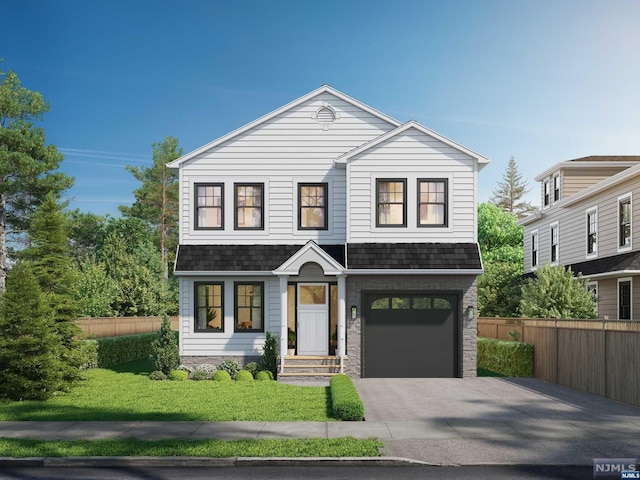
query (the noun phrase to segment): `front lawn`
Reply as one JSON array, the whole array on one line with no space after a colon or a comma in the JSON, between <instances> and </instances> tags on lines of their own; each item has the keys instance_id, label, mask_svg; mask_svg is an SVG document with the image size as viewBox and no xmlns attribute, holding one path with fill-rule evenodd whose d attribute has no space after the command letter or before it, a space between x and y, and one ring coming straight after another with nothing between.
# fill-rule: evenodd
<instances>
[{"instance_id":1,"label":"front lawn","mask_svg":"<svg viewBox=\"0 0 640 480\"><path fill-rule=\"evenodd\" d=\"M0 404L0 421L93 421L241 421L332 421L329 387L312 387L288 385L273 381L261 382L218 382L210 380L181 382L177 381L151 381L147 376L151 368L150 362L133 362L109 369L94 369L86 372L88 379L79 383L67 394L58 395L47 401L8 402Z\"/></svg>"}]
</instances>

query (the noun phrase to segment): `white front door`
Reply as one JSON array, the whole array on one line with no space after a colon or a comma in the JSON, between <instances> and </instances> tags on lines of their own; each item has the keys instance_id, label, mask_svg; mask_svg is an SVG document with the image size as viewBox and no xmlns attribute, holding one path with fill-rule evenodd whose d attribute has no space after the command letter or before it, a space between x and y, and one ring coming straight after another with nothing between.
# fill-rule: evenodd
<instances>
[{"instance_id":1,"label":"white front door","mask_svg":"<svg viewBox=\"0 0 640 480\"><path fill-rule=\"evenodd\" d=\"M329 314L328 295L329 285L325 283L298 283L297 330L297 355L327 355L329 344Z\"/></svg>"}]
</instances>

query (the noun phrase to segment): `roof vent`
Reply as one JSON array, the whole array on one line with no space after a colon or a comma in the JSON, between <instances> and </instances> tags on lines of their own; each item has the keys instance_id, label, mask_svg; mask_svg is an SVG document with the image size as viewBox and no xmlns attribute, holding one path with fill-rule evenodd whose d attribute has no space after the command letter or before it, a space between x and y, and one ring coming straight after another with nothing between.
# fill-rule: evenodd
<instances>
[{"instance_id":1,"label":"roof vent","mask_svg":"<svg viewBox=\"0 0 640 480\"><path fill-rule=\"evenodd\" d=\"M312 116L320 125L322 125L323 129L326 130L339 118L335 110L327 103L323 101L323 106L318 109Z\"/></svg>"}]
</instances>

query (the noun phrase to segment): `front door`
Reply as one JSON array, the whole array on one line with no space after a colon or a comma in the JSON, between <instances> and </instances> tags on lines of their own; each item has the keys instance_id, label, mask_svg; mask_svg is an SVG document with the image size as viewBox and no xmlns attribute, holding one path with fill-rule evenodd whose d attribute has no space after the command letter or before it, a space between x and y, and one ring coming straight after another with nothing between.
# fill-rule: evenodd
<instances>
[{"instance_id":1,"label":"front door","mask_svg":"<svg viewBox=\"0 0 640 480\"><path fill-rule=\"evenodd\" d=\"M300 283L298 286L298 297L297 316L298 320L297 331L297 355L328 355L329 339L328 327L329 325L329 314L328 295L329 285L325 283Z\"/></svg>"}]
</instances>

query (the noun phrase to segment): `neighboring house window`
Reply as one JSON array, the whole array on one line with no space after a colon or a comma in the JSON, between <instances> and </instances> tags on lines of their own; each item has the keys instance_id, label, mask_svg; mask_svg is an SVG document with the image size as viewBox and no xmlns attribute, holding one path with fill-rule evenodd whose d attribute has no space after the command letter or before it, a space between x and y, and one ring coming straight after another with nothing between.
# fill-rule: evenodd
<instances>
[{"instance_id":1,"label":"neighboring house window","mask_svg":"<svg viewBox=\"0 0 640 480\"><path fill-rule=\"evenodd\" d=\"M587 289L591 292L595 305L595 309L597 313L598 309L598 282L590 282L588 283L587 284Z\"/></svg>"},{"instance_id":2,"label":"neighboring house window","mask_svg":"<svg viewBox=\"0 0 640 480\"><path fill-rule=\"evenodd\" d=\"M619 279L618 282L618 316L619 320L630 320L632 317L632 298L631 279Z\"/></svg>"},{"instance_id":3,"label":"neighboring house window","mask_svg":"<svg viewBox=\"0 0 640 480\"><path fill-rule=\"evenodd\" d=\"M264 294L264 282L249 283L235 282L235 331L240 332L256 331L260 332L264 332Z\"/></svg>"},{"instance_id":4,"label":"neighboring house window","mask_svg":"<svg viewBox=\"0 0 640 480\"><path fill-rule=\"evenodd\" d=\"M632 212L631 195L623 198L619 199L618 214L619 212L619 249L630 248L632 244L632 227L631 223L632 217Z\"/></svg>"},{"instance_id":5,"label":"neighboring house window","mask_svg":"<svg viewBox=\"0 0 640 480\"><path fill-rule=\"evenodd\" d=\"M560 200L560 175L561 174L557 173L553 176L553 201L556 202Z\"/></svg>"},{"instance_id":6,"label":"neighboring house window","mask_svg":"<svg viewBox=\"0 0 640 480\"><path fill-rule=\"evenodd\" d=\"M224 327L223 302L224 294L223 296L224 287L223 283L205 283L195 282L195 326L194 330L197 332L224 332Z\"/></svg>"},{"instance_id":7,"label":"neighboring house window","mask_svg":"<svg viewBox=\"0 0 640 480\"><path fill-rule=\"evenodd\" d=\"M263 210L264 188L264 184L235 184L235 229L263 229Z\"/></svg>"},{"instance_id":8,"label":"neighboring house window","mask_svg":"<svg viewBox=\"0 0 640 480\"><path fill-rule=\"evenodd\" d=\"M301 230L326 230L328 227L328 207L328 183L322 183L312 184L310 183L301 183L298 188L298 199L299 209L298 228Z\"/></svg>"},{"instance_id":9,"label":"neighboring house window","mask_svg":"<svg viewBox=\"0 0 640 480\"><path fill-rule=\"evenodd\" d=\"M377 186L376 198L377 208L377 215L376 224L380 227L406 226L406 179L377 179Z\"/></svg>"},{"instance_id":10,"label":"neighboring house window","mask_svg":"<svg viewBox=\"0 0 640 480\"><path fill-rule=\"evenodd\" d=\"M532 268L536 268L538 265L538 231L534 231L531 235L531 264Z\"/></svg>"},{"instance_id":11,"label":"neighboring house window","mask_svg":"<svg viewBox=\"0 0 640 480\"><path fill-rule=\"evenodd\" d=\"M224 212L223 208L224 188L224 184L195 184L196 196L196 223L195 228L200 229L224 229Z\"/></svg>"},{"instance_id":12,"label":"neighboring house window","mask_svg":"<svg viewBox=\"0 0 640 480\"><path fill-rule=\"evenodd\" d=\"M548 207L550 204L550 186L549 181L547 178L543 183L543 207Z\"/></svg>"},{"instance_id":13,"label":"neighboring house window","mask_svg":"<svg viewBox=\"0 0 640 480\"><path fill-rule=\"evenodd\" d=\"M559 231L559 227L557 223L551 225L550 230L550 243L551 247L550 256L550 262L553 264L558 263L559 253L559 234L558 236Z\"/></svg>"},{"instance_id":14,"label":"neighboring house window","mask_svg":"<svg viewBox=\"0 0 640 480\"><path fill-rule=\"evenodd\" d=\"M418 179L418 226L447 226L447 191L448 183L446 179Z\"/></svg>"},{"instance_id":15,"label":"neighboring house window","mask_svg":"<svg viewBox=\"0 0 640 480\"><path fill-rule=\"evenodd\" d=\"M586 212L587 232L587 256L593 256L597 255L597 209L593 209Z\"/></svg>"}]
</instances>

